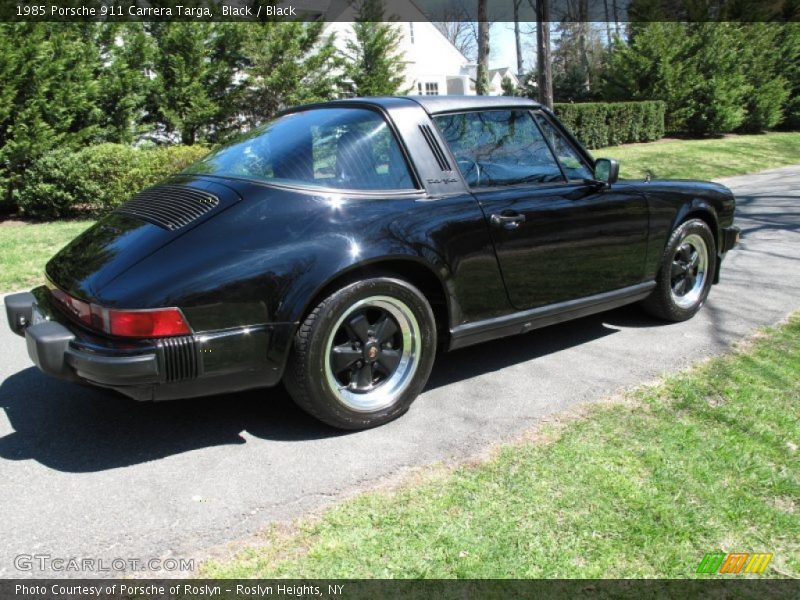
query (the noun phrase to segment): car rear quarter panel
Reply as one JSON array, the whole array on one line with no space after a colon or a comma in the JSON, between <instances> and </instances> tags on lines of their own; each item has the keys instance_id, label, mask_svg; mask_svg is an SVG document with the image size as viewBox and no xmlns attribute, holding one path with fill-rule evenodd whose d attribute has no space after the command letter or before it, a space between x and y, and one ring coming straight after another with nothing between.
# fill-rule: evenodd
<instances>
[{"instance_id":1,"label":"car rear quarter panel","mask_svg":"<svg viewBox=\"0 0 800 600\"><path fill-rule=\"evenodd\" d=\"M238 192L245 200L200 227L194 229L123 272L100 292L100 301L107 305L134 307L181 306L196 332L271 322L298 322L325 287L351 270L388 261L405 260L436 275L447 297L451 322L457 323L495 316L510 310L482 212L474 199L468 193L430 201L422 197L357 197L334 193L302 192L242 181L235 184Z\"/></svg>"}]
</instances>

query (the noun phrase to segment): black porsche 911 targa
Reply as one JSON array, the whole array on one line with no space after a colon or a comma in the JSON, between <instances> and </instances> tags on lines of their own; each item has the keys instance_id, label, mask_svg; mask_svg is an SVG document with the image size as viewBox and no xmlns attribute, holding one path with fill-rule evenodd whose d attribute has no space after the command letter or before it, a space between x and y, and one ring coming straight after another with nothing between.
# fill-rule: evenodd
<instances>
[{"instance_id":1,"label":"black porsche 911 targa","mask_svg":"<svg viewBox=\"0 0 800 600\"><path fill-rule=\"evenodd\" d=\"M719 276L722 258L738 241L733 194L721 184L693 181L619 181L616 161L593 158L550 111L531 101L519 98L430 96L353 99L293 108L157 186L142 191L62 249L46 266L47 285L5 298L10 327L25 338L30 358L46 374L116 390L139 401L183 398L285 384L295 401L312 415L338 428L357 429L382 424L403 414L426 385L437 347L450 350L640 301L654 316L678 322L696 314Z\"/></svg>"}]
</instances>

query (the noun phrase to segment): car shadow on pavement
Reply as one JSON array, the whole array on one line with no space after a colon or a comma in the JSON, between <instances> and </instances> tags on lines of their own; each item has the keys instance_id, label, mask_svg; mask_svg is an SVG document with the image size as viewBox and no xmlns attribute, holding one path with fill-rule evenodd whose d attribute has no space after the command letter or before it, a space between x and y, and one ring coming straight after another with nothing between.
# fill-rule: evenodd
<instances>
[{"instance_id":1,"label":"car shadow on pavement","mask_svg":"<svg viewBox=\"0 0 800 600\"><path fill-rule=\"evenodd\" d=\"M287 441L306 440L337 436L342 433L309 417L295 405L282 387L209 397L163 402L136 402L113 392L50 379L32 366L8 378L0 387L0 403L14 431L0 439L0 459L15 460L33 459L50 468L68 472L94 472L150 461L196 449L229 444L244 444L243 430L256 437Z\"/></svg>"},{"instance_id":2,"label":"car shadow on pavement","mask_svg":"<svg viewBox=\"0 0 800 600\"><path fill-rule=\"evenodd\" d=\"M219 396L155 403L139 403L112 392L51 379L32 367L8 377L0 387L0 404L14 431L0 438L0 460L34 460L49 468L65 472L95 472L142 463L197 449L222 445L247 443L242 431L257 438L282 441L300 441L348 435L315 420L297 407L282 387ZM532 333L490 342L439 356L426 389L433 389L575 346L615 333L617 326L641 327L645 318L651 327L659 322L645 316L637 306L621 309L538 330Z\"/></svg>"}]
</instances>

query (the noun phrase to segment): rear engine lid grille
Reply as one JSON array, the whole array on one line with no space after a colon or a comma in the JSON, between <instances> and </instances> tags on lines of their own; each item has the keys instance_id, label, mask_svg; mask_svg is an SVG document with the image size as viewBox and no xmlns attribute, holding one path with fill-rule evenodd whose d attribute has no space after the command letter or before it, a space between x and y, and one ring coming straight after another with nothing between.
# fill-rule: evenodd
<instances>
[{"instance_id":1,"label":"rear engine lid grille","mask_svg":"<svg viewBox=\"0 0 800 600\"><path fill-rule=\"evenodd\" d=\"M152 187L144 190L117 209L116 213L133 217L146 221L170 231L175 231L196 220L219 205L219 197L206 191L186 186L166 184Z\"/></svg>"}]
</instances>

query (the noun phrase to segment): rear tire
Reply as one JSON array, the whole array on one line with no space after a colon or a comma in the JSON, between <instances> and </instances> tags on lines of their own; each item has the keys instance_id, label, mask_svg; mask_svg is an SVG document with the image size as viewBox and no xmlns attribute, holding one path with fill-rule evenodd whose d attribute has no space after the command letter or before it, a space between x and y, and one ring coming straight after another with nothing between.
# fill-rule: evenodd
<instances>
[{"instance_id":1,"label":"rear tire","mask_svg":"<svg viewBox=\"0 0 800 600\"><path fill-rule=\"evenodd\" d=\"M433 365L436 345L436 325L431 307L422 293L408 282L390 277L377 277L352 283L336 291L317 305L302 323L296 335L284 377L286 387L296 403L304 410L321 421L338 428L352 430L374 427L395 419L407 411L426 383Z\"/></svg>"},{"instance_id":2,"label":"rear tire","mask_svg":"<svg viewBox=\"0 0 800 600\"><path fill-rule=\"evenodd\" d=\"M652 315L665 320L676 322L687 320L695 315L706 300L715 275L716 265L716 247L714 237L707 224L699 219L692 219L681 224L672 233L667 243L656 280L657 285L651 295L642 302L644 309Z\"/></svg>"}]
</instances>

